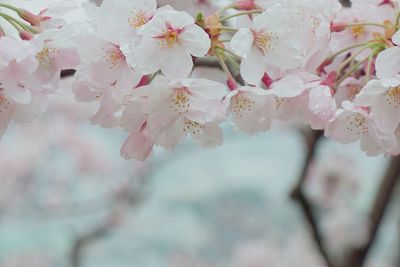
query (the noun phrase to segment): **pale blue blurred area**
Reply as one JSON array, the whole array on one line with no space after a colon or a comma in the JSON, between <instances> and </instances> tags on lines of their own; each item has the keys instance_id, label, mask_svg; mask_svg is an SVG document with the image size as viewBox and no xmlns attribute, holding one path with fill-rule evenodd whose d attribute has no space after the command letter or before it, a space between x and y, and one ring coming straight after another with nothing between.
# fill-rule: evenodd
<instances>
[{"instance_id":1,"label":"pale blue blurred area","mask_svg":"<svg viewBox=\"0 0 400 267\"><path fill-rule=\"evenodd\" d=\"M252 240L265 239L280 244L298 232L307 230L300 209L288 196L301 170L304 153L301 136L291 128L278 128L256 137L249 137L226 128L224 146L211 151L204 151L191 141L186 142L173 152L158 150L148 163L151 169L146 178L145 196L138 205L127 208L121 225L110 230L107 235L96 240L85 249L82 266L89 267L120 267L129 266L148 267L177 266L174 259L180 255L194 255L212 266L232 266L231 255L238 244ZM70 172L74 169L62 151L55 150L43 160L52 159L37 168L38 176L43 176L44 181L51 179L46 173L50 165L58 168L73 180L73 198L69 201L83 204L94 198L99 200L93 208L56 213L35 214L35 210L0 218L0 260L26 253L42 253L52 260L52 266L68 266L71 246L75 238L95 227L106 217L110 209L101 194L109 181L100 177L93 183ZM386 162L383 157L366 157L356 145L344 146L325 141L318 152L321 158L333 153L351 155L361 168L363 187L360 196L354 199L360 212L368 211ZM129 161L124 161L117 156L125 135L117 131L108 131L82 122L82 131L98 140L107 155L128 170L133 163ZM398 220L390 223L382 232L382 239L376 254L389 259L393 259L393 247L396 241ZM1 144L15 143L13 132L22 130L12 127ZM309 253L318 260L315 250L309 248ZM15 149L24 149L16 144Z\"/></svg>"},{"instance_id":2,"label":"pale blue blurred area","mask_svg":"<svg viewBox=\"0 0 400 267\"><path fill-rule=\"evenodd\" d=\"M289 195L301 171L305 153L302 136L291 127L276 127L272 130L256 137L250 137L235 132L225 125L225 140L223 146L211 151L205 151L189 140L172 152L157 149L152 158L145 164L143 194L138 202L124 208L121 224L110 229L107 234L96 239L85 247L81 261L82 267L181 267L185 266L248 267L235 261L235 253L242 244L262 240L285 253L289 242L299 235L306 241L297 245L299 251L310 254L317 264L306 267L324 267L323 262L314 248L300 208ZM37 151L30 159L36 163L30 176L35 176L35 191L21 197L22 201L13 209L0 213L0 267L10 267L6 263L12 258L37 256L48 258L48 264L39 267L70 267L72 245L76 238L101 225L115 206L109 189L130 178L134 179L137 163L120 159L119 150L127 135L118 130L108 130L93 126L88 121L77 121L75 133L91 142L92 154L99 153L105 162L112 163L108 171L82 173L77 166L78 162L60 146L55 143L43 150L34 148L46 138L38 138L39 132L30 129L49 119L48 132L56 125L63 129L62 117L50 112L39 122L23 127L12 125L0 143L0 147L11 153L18 151ZM352 201L357 213L368 214L386 164L385 157L366 157L357 144L346 146L327 141L319 149L318 155L320 159L336 154L347 156L355 160L354 168L358 168L362 179L362 190ZM397 189L397 196L385 218L385 223L380 231L379 240L371 256L371 262L380 262L372 267L392 267L399 250L399 226L400 222L399 193ZM48 207L46 199L54 188L55 173L62 175L61 181L66 183L67 188L62 198L63 205ZM54 0L33 0L22 2L28 7L38 10ZM182 258L197 258L199 265L192 263L178 265ZM297 256L287 252L282 262ZM0 181L6 178L0 168ZM18 267L32 267L29 262ZM13 4L21 1L9 0ZM270 264L264 267L278 267ZM26 145L30 139L31 146Z\"/></svg>"}]
</instances>

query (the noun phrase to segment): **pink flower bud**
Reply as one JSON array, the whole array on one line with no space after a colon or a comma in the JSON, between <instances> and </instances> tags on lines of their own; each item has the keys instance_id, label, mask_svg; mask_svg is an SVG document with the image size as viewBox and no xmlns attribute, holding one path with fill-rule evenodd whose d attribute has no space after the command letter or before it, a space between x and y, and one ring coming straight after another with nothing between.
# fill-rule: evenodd
<instances>
[{"instance_id":1,"label":"pink flower bud","mask_svg":"<svg viewBox=\"0 0 400 267\"><path fill-rule=\"evenodd\" d=\"M332 23L330 28L331 32L340 32L346 29L347 25L346 23Z\"/></svg>"},{"instance_id":2,"label":"pink flower bud","mask_svg":"<svg viewBox=\"0 0 400 267\"><path fill-rule=\"evenodd\" d=\"M237 83L233 77L230 77L227 81L228 88L232 91L236 89L237 89Z\"/></svg>"},{"instance_id":3,"label":"pink flower bud","mask_svg":"<svg viewBox=\"0 0 400 267\"><path fill-rule=\"evenodd\" d=\"M393 0L382 0L382 2L378 5L381 6L387 4L392 5L390 6L395 7L392 1Z\"/></svg>"},{"instance_id":4,"label":"pink flower bud","mask_svg":"<svg viewBox=\"0 0 400 267\"><path fill-rule=\"evenodd\" d=\"M149 83L150 85L150 77L149 75L146 75L142 76L142 77L138 84L135 88L137 88L148 85Z\"/></svg>"},{"instance_id":5,"label":"pink flower bud","mask_svg":"<svg viewBox=\"0 0 400 267\"><path fill-rule=\"evenodd\" d=\"M26 9L21 9L19 15L21 18L29 23L33 26L39 26L41 21L41 20L40 16L34 14L29 11L25 10Z\"/></svg>"},{"instance_id":6,"label":"pink flower bud","mask_svg":"<svg viewBox=\"0 0 400 267\"><path fill-rule=\"evenodd\" d=\"M34 36L30 33L26 31L21 31L19 34L20 38L23 40L28 40L28 41L32 39L33 37Z\"/></svg>"},{"instance_id":7,"label":"pink flower bud","mask_svg":"<svg viewBox=\"0 0 400 267\"><path fill-rule=\"evenodd\" d=\"M37 15L34 14L24 9L20 9L19 16L24 20L31 24L33 26L40 26L40 23L46 20L50 19L50 17L48 16L43 15L47 10L48 9L43 10Z\"/></svg>"},{"instance_id":8,"label":"pink flower bud","mask_svg":"<svg viewBox=\"0 0 400 267\"><path fill-rule=\"evenodd\" d=\"M257 9L257 7L255 3L255 0L236 0L234 8L238 10L252 10Z\"/></svg>"},{"instance_id":9,"label":"pink flower bud","mask_svg":"<svg viewBox=\"0 0 400 267\"><path fill-rule=\"evenodd\" d=\"M273 82L273 81L270 76L266 73L264 73L264 75L262 79L262 81L266 87L267 86L269 88L270 88Z\"/></svg>"}]
</instances>

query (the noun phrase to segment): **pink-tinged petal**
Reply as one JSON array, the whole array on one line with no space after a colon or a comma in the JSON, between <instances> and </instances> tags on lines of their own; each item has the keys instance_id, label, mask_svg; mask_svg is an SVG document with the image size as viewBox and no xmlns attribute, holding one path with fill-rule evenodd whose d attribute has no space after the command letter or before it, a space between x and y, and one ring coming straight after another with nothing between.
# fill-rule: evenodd
<instances>
[{"instance_id":1,"label":"pink-tinged petal","mask_svg":"<svg viewBox=\"0 0 400 267\"><path fill-rule=\"evenodd\" d=\"M253 34L251 30L246 28L242 28L233 36L230 45L232 49L237 55L245 58L250 51L253 45L254 39L254 38Z\"/></svg>"},{"instance_id":2,"label":"pink-tinged petal","mask_svg":"<svg viewBox=\"0 0 400 267\"><path fill-rule=\"evenodd\" d=\"M398 30L392 37L392 41L394 44L399 46L400 44L400 30Z\"/></svg>"},{"instance_id":3,"label":"pink-tinged petal","mask_svg":"<svg viewBox=\"0 0 400 267\"><path fill-rule=\"evenodd\" d=\"M368 156L375 156L381 154L383 150L382 149L379 145L373 138L371 135L365 135L361 140L360 144L360 148L367 153Z\"/></svg>"},{"instance_id":4,"label":"pink-tinged petal","mask_svg":"<svg viewBox=\"0 0 400 267\"><path fill-rule=\"evenodd\" d=\"M381 52L377 57L375 65L378 78L382 80L382 83L386 86L396 86L400 84L400 47L391 47Z\"/></svg>"},{"instance_id":5,"label":"pink-tinged petal","mask_svg":"<svg viewBox=\"0 0 400 267\"><path fill-rule=\"evenodd\" d=\"M309 97L308 107L312 113L316 115L325 125L332 118L337 110L336 103L334 99L328 86L320 86L314 88L310 90Z\"/></svg>"},{"instance_id":6,"label":"pink-tinged petal","mask_svg":"<svg viewBox=\"0 0 400 267\"><path fill-rule=\"evenodd\" d=\"M103 97L106 90L105 88L97 88L93 85L91 86L87 81L83 80L78 80L73 83L72 88L72 92L74 93L75 99L79 102L91 102L97 100L98 100Z\"/></svg>"},{"instance_id":7,"label":"pink-tinged petal","mask_svg":"<svg viewBox=\"0 0 400 267\"><path fill-rule=\"evenodd\" d=\"M372 108L371 113L372 117L376 120L377 125L383 132L392 133L396 130L399 125L400 121L400 101L396 101L396 99L391 99L389 94L377 98L375 103ZM396 97L399 98L399 96Z\"/></svg>"},{"instance_id":8,"label":"pink-tinged petal","mask_svg":"<svg viewBox=\"0 0 400 267\"><path fill-rule=\"evenodd\" d=\"M164 51L160 58L161 70L163 74L172 79L184 78L188 77L193 67L193 62L192 58L189 53L188 53L180 46L175 46L171 48Z\"/></svg>"},{"instance_id":9,"label":"pink-tinged petal","mask_svg":"<svg viewBox=\"0 0 400 267\"><path fill-rule=\"evenodd\" d=\"M134 102L130 104L129 104L121 115L120 126L127 131L130 131L139 132L145 123L147 119L143 111L143 104Z\"/></svg>"},{"instance_id":10,"label":"pink-tinged petal","mask_svg":"<svg viewBox=\"0 0 400 267\"><path fill-rule=\"evenodd\" d=\"M150 74L154 73L159 70L161 66L160 62L160 58L161 54L158 48L157 41L152 38L142 38L141 44L136 47L137 48L133 51L134 55L134 59L136 62L136 64L144 74ZM132 62L129 64L132 65Z\"/></svg>"},{"instance_id":11,"label":"pink-tinged petal","mask_svg":"<svg viewBox=\"0 0 400 267\"><path fill-rule=\"evenodd\" d=\"M58 70L68 69L75 68L80 62L80 58L79 54L75 48L60 48L58 53L55 54L54 59L55 68Z\"/></svg>"},{"instance_id":12,"label":"pink-tinged petal","mask_svg":"<svg viewBox=\"0 0 400 267\"><path fill-rule=\"evenodd\" d=\"M211 80L203 79L186 79L181 82L183 83L189 88L191 97L205 100L216 99L221 99L226 95L227 89L225 85Z\"/></svg>"},{"instance_id":13,"label":"pink-tinged petal","mask_svg":"<svg viewBox=\"0 0 400 267\"><path fill-rule=\"evenodd\" d=\"M265 59L260 49L256 48L257 47L252 47L246 57L244 57L241 63L240 70L242 76L245 81L250 84L255 85L259 84L266 70L266 64Z\"/></svg>"},{"instance_id":14,"label":"pink-tinged petal","mask_svg":"<svg viewBox=\"0 0 400 267\"><path fill-rule=\"evenodd\" d=\"M108 94L106 94L102 99L100 106L98 110L90 119L91 123L100 125L101 126L105 128L112 128L117 126L119 122L116 113L119 109L119 108L118 104L113 101L112 97Z\"/></svg>"},{"instance_id":15,"label":"pink-tinged petal","mask_svg":"<svg viewBox=\"0 0 400 267\"><path fill-rule=\"evenodd\" d=\"M160 11L173 29L182 29L186 27L186 26L193 25L194 21L193 17L184 11L167 10L165 11Z\"/></svg>"},{"instance_id":16,"label":"pink-tinged petal","mask_svg":"<svg viewBox=\"0 0 400 267\"><path fill-rule=\"evenodd\" d=\"M153 139L155 143L163 147L168 150L172 150L185 138L187 134L184 130L185 123L185 119L182 117L176 117L175 121L170 122L168 126L164 131L157 135L153 136L153 134L149 128L149 132Z\"/></svg>"},{"instance_id":17,"label":"pink-tinged petal","mask_svg":"<svg viewBox=\"0 0 400 267\"><path fill-rule=\"evenodd\" d=\"M361 139L364 135L368 134L369 130L369 120L366 116L368 115L360 109L354 107L352 103L345 101L343 104L344 109L339 109L329 123L325 132L326 136L331 138L334 140L343 144L348 144L356 141Z\"/></svg>"},{"instance_id":18,"label":"pink-tinged petal","mask_svg":"<svg viewBox=\"0 0 400 267\"><path fill-rule=\"evenodd\" d=\"M12 118L14 111L14 103L9 99L8 99L4 93L0 91L0 139L8 127L9 124L12 119Z\"/></svg>"},{"instance_id":19,"label":"pink-tinged petal","mask_svg":"<svg viewBox=\"0 0 400 267\"><path fill-rule=\"evenodd\" d=\"M189 27L188 25L180 36L180 38L181 38L186 51L192 55L196 57L200 57L205 56L210 48L211 44L211 41L208 35L203 29L196 25L190 25Z\"/></svg>"},{"instance_id":20,"label":"pink-tinged petal","mask_svg":"<svg viewBox=\"0 0 400 267\"><path fill-rule=\"evenodd\" d=\"M43 114L47 107L48 102L46 97L42 95L38 94L38 95L34 94L33 96L32 94L32 99L29 103L25 104L20 104L16 103L13 120L17 122L24 123L29 123L33 121Z\"/></svg>"},{"instance_id":21,"label":"pink-tinged petal","mask_svg":"<svg viewBox=\"0 0 400 267\"><path fill-rule=\"evenodd\" d=\"M383 95L387 93L388 88L382 85L381 81L377 80L372 80L367 83L367 84L360 92L356 97L355 102L356 105L360 106L364 106L366 107L374 105L378 97Z\"/></svg>"},{"instance_id":22,"label":"pink-tinged petal","mask_svg":"<svg viewBox=\"0 0 400 267\"><path fill-rule=\"evenodd\" d=\"M218 125L219 124L213 123L207 123L209 124L202 125L191 131L191 134L194 140L200 144L203 148L208 149L213 149L219 146L223 143L223 135L222 131Z\"/></svg>"},{"instance_id":23,"label":"pink-tinged petal","mask_svg":"<svg viewBox=\"0 0 400 267\"><path fill-rule=\"evenodd\" d=\"M272 84L272 86L271 90L266 91L270 94L280 97L293 97L301 95L304 91L305 89L305 85L303 81L299 76L295 75L289 75L287 76L286 76L280 80Z\"/></svg>"},{"instance_id":24,"label":"pink-tinged petal","mask_svg":"<svg viewBox=\"0 0 400 267\"><path fill-rule=\"evenodd\" d=\"M130 134L125 142L122 147L120 153L123 158L128 159L133 159L141 161L143 161L147 159L152 151L154 145L150 137L145 134L141 132L132 132Z\"/></svg>"},{"instance_id":25,"label":"pink-tinged petal","mask_svg":"<svg viewBox=\"0 0 400 267\"><path fill-rule=\"evenodd\" d=\"M233 121L237 129L251 135L256 135L256 134L267 130L270 128L272 119L273 112L272 111L274 98L269 95L265 94L263 89L255 87L240 87L238 92L232 91L225 100L224 106L226 107L228 112L232 114Z\"/></svg>"}]
</instances>

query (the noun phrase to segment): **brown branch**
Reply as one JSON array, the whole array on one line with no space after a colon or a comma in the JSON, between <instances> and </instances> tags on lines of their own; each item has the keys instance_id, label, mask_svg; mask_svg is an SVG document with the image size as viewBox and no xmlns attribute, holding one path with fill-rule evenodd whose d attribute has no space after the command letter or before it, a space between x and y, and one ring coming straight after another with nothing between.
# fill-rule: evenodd
<instances>
[{"instance_id":1,"label":"brown branch","mask_svg":"<svg viewBox=\"0 0 400 267\"><path fill-rule=\"evenodd\" d=\"M391 159L375 199L370 216L370 226L368 239L364 246L357 248L350 252L345 267L362 267L365 262L369 252L377 237L377 234L385 213L388 207L395 188L396 184L399 180L400 176L400 156Z\"/></svg>"},{"instance_id":2,"label":"brown branch","mask_svg":"<svg viewBox=\"0 0 400 267\"><path fill-rule=\"evenodd\" d=\"M118 212L111 212L110 216L105 221L105 222L96 227L92 230L80 236L74 241L71 252L70 257L71 260L70 265L72 267L82 267L82 258L84 250L89 244L94 242L98 239L103 237L109 233L116 224L114 218L118 216Z\"/></svg>"},{"instance_id":3,"label":"brown branch","mask_svg":"<svg viewBox=\"0 0 400 267\"><path fill-rule=\"evenodd\" d=\"M315 158L318 144L323 135L323 131L313 131L311 132L305 132L304 134L307 146L307 152L302 172L299 178L299 180L291 194L291 197L297 201L301 207L305 218L309 226L312 236L317 247L327 266L329 267L333 267L335 266L328 253L328 252L323 243L322 235L318 226L318 222L314 215L312 210L312 206L310 202L307 198L303 190L304 183L306 179L309 168Z\"/></svg>"}]
</instances>

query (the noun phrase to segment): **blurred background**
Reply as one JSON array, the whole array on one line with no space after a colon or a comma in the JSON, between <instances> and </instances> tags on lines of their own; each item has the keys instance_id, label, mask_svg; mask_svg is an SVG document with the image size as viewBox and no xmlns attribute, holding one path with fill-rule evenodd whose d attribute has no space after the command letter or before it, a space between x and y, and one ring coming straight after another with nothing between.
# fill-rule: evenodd
<instances>
[{"instance_id":1,"label":"blurred background","mask_svg":"<svg viewBox=\"0 0 400 267\"><path fill-rule=\"evenodd\" d=\"M345 146L322 140L304 184L304 191L309 205L307 209L290 195L299 180L307 153L304 136L293 124L276 124L271 131L253 138L233 131L226 124L224 128L224 145L214 151L204 151L189 140L172 153L157 149L146 163L122 160L119 149L127 135L118 130L107 130L90 124L87 119L94 110L86 104L77 104L68 90L72 78L66 78L58 95L51 99L49 110L43 118L29 125L12 125L0 142L0 267L234 267L330 267L324 252L335 262L339 263L348 256L349 251L365 246L370 236L370 212L383 179L389 159L382 157L367 157L360 151L358 144ZM364 266L371 267L400 267L400 186L396 186ZM7 1L37 12L54 0L15 1ZM310 208L322 242L316 242L315 230L306 218ZM70 21L81 20L84 15L81 9L68 16Z\"/></svg>"}]
</instances>

